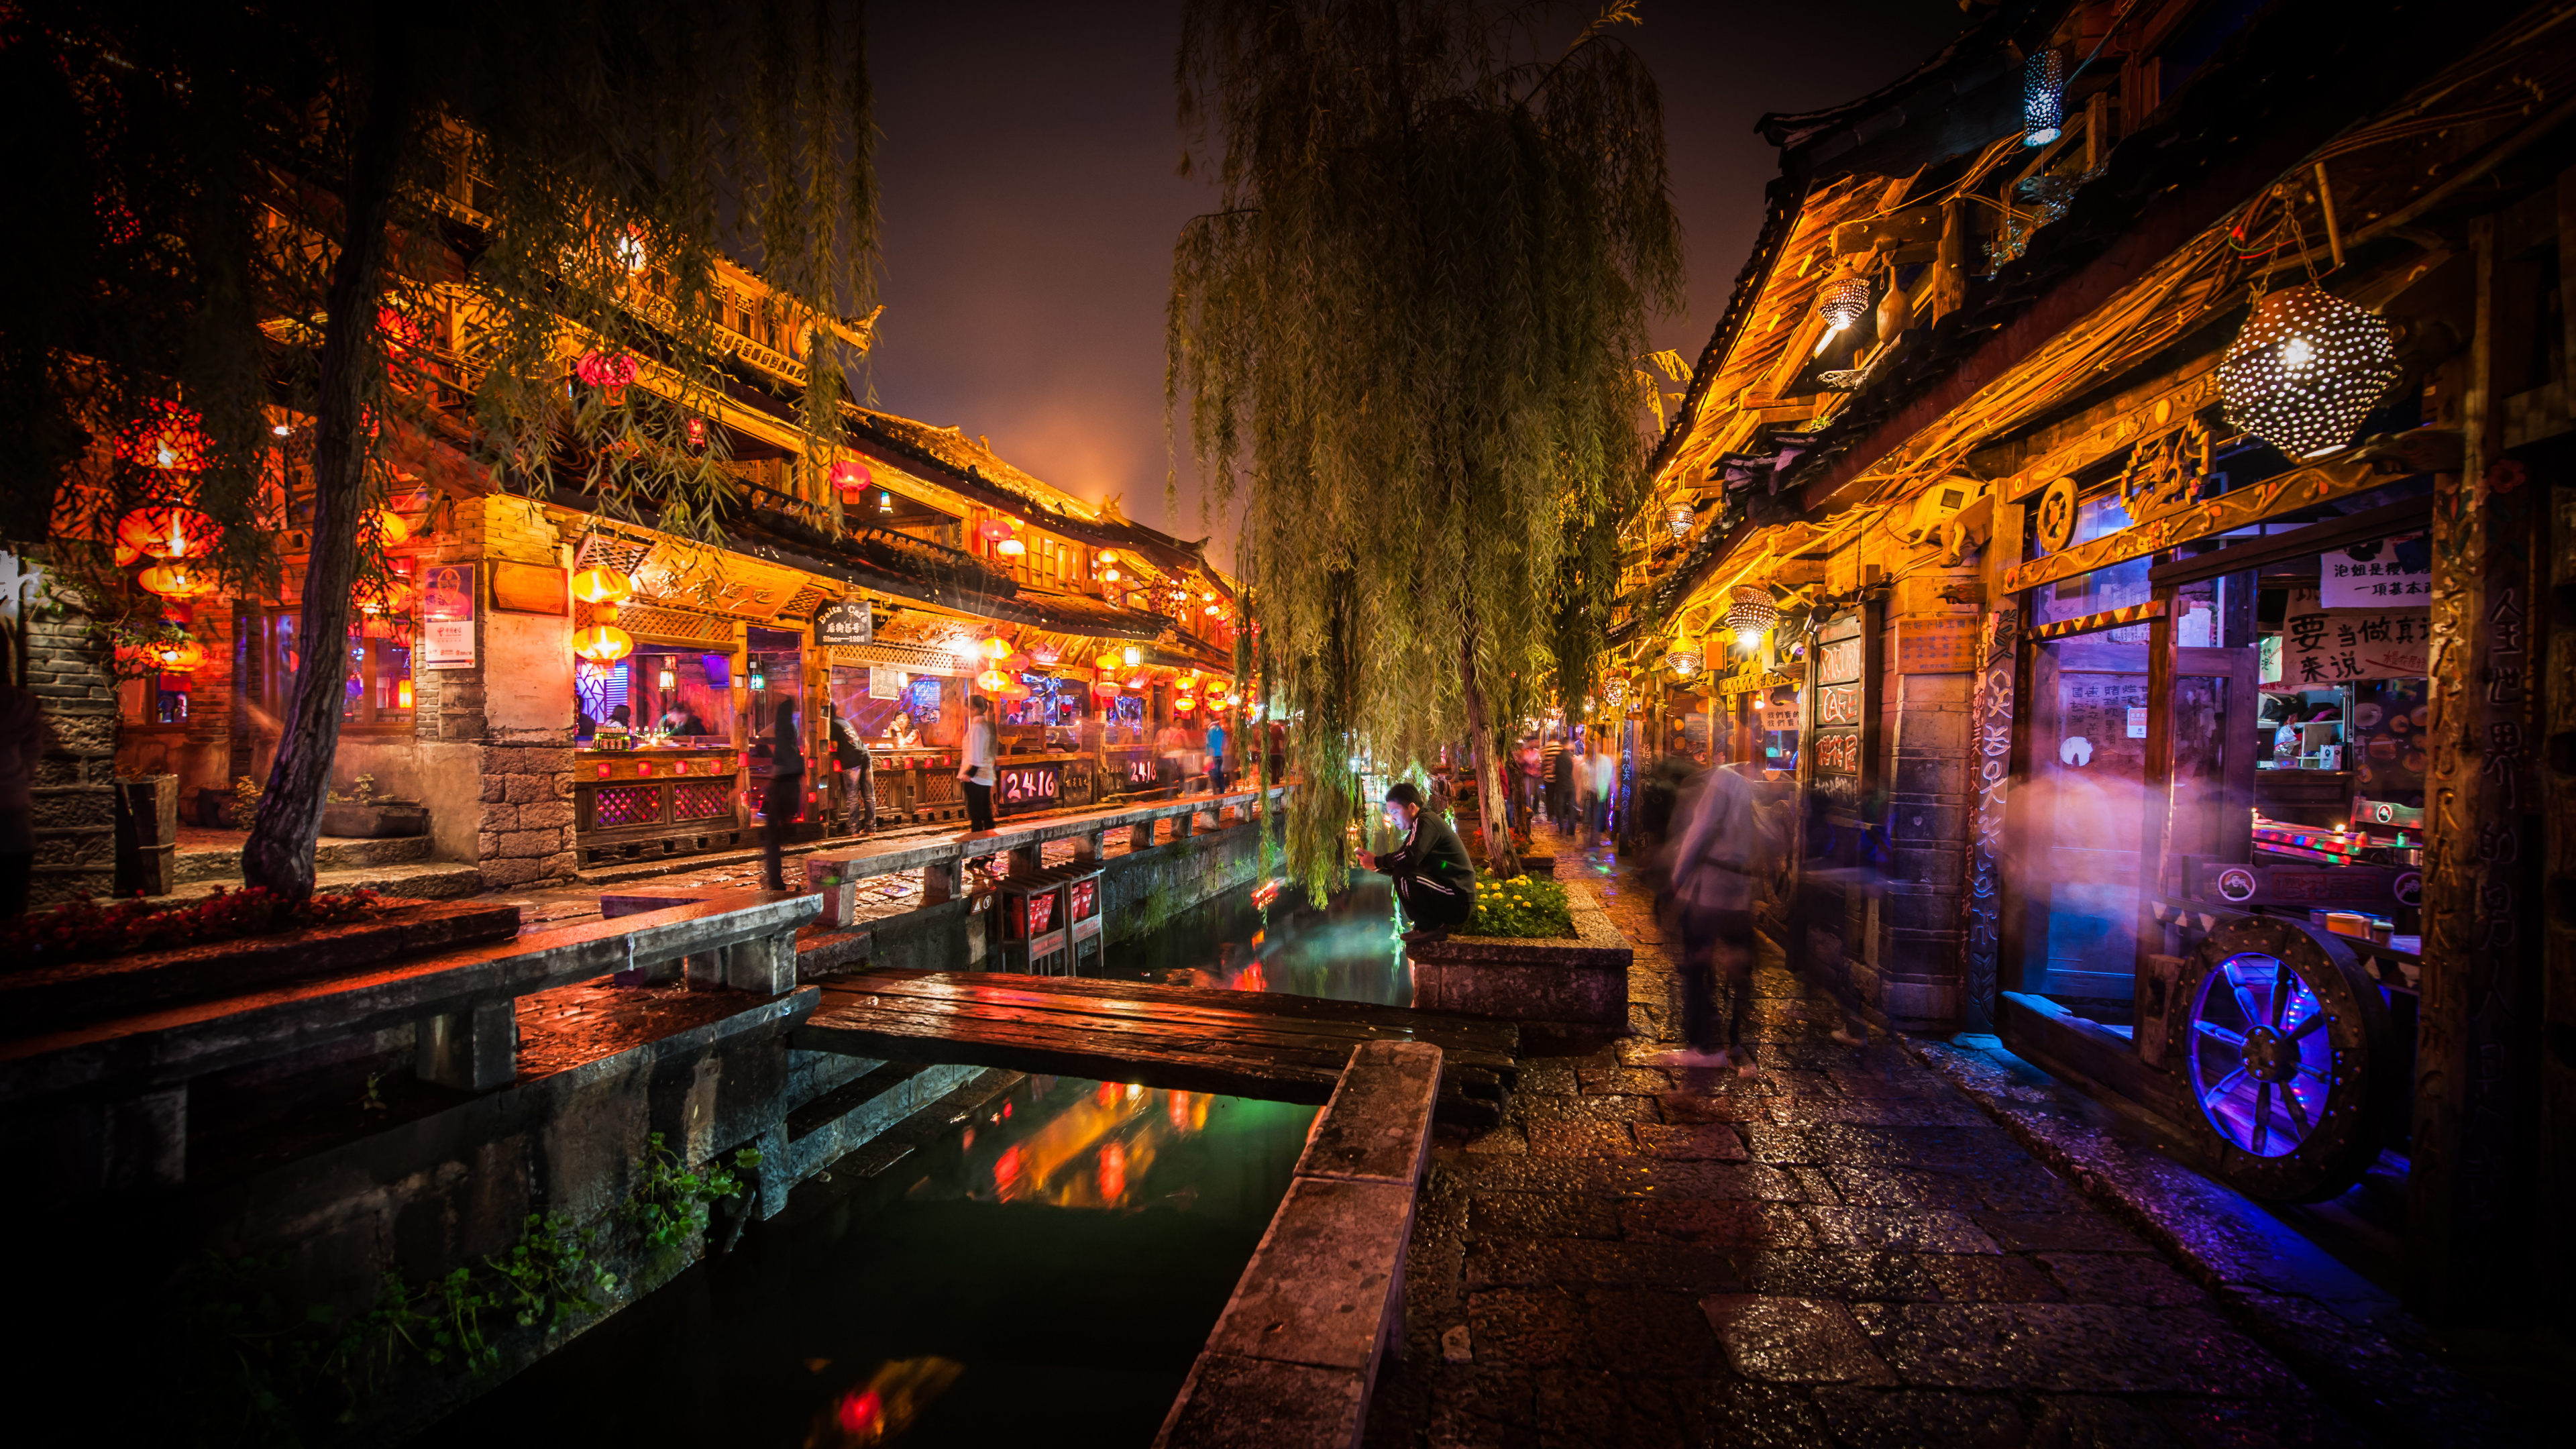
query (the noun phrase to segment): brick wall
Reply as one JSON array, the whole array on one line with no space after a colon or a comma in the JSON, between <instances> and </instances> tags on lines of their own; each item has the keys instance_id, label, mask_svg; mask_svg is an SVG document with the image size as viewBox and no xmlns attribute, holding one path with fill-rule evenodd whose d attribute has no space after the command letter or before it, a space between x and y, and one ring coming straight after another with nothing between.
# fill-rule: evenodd
<instances>
[{"instance_id":1,"label":"brick wall","mask_svg":"<svg viewBox=\"0 0 2576 1449\"><path fill-rule=\"evenodd\" d=\"M39 905L112 894L115 875L114 782L118 727L109 644L86 614L74 611L53 618L42 606L32 606L23 625L29 687L38 699L46 727L44 753L37 766L33 796L35 852L29 903Z\"/></svg>"}]
</instances>

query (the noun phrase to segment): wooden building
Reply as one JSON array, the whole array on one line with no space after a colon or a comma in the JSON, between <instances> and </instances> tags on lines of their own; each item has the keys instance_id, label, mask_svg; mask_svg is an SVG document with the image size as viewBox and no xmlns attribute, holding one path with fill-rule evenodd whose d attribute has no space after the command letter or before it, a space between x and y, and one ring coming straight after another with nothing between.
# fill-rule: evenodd
<instances>
[{"instance_id":1,"label":"wooden building","mask_svg":"<svg viewBox=\"0 0 2576 1449\"><path fill-rule=\"evenodd\" d=\"M1640 760L1681 749L1748 764L1801 820L1771 921L1790 957L1886 1024L1996 1032L2013 1051L2185 1129L2210 1168L2258 1199L2316 1199L2368 1181L2403 1198L2415 1305L2448 1323L2563 1319L2574 1251L2545 1225L2575 1216L2576 922L2548 904L2572 891L2569 579L2576 553L2567 266L2576 244L2576 13L2556 4L2052 3L1976 6L1962 39L1908 77L1843 107L1762 121L1782 160L1765 226L1655 460L1655 499L1635 522L1614 694Z\"/></svg>"}]
</instances>

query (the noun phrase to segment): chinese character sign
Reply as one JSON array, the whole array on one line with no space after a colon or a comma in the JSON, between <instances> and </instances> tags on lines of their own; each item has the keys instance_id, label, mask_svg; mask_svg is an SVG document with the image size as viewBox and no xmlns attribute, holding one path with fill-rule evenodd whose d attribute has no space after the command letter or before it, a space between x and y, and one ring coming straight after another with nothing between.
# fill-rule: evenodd
<instances>
[{"instance_id":1,"label":"chinese character sign","mask_svg":"<svg viewBox=\"0 0 2576 1449\"><path fill-rule=\"evenodd\" d=\"M2429 607L2432 580L2429 543L2421 539L2378 541L2326 552L2322 558L2321 606L2326 609L2396 609Z\"/></svg>"},{"instance_id":2,"label":"chinese character sign","mask_svg":"<svg viewBox=\"0 0 2576 1449\"><path fill-rule=\"evenodd\" d=\"M2352 680L2421 677L2426 675L2429 652L2429 609L2423 605L2383 610L2322 608L2318 592L2294 591L2286 614L2277 683L2295 689L2327 687Z\"/></svg>"}]
</instances>

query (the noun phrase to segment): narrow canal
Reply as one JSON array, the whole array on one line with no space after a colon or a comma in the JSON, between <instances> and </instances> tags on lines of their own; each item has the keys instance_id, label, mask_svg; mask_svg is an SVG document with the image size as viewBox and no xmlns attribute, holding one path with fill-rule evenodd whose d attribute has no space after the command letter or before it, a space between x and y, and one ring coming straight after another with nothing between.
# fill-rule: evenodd
<instances>
[{"instance_id":1,"label":"narrow canal","mask_svg":"<svg viewBox=\"0 0 2576 1449\"><path fill-rule=\"evenodd\" d=\"M422 1443L459 1446L532 1441L708 1446L982 1445L1007 1442L1113 1446L1148 1445L1285 1189L1316 1108L1034 1075L953 1118L901 1160L868 1178L849 1168L820 1193L809 1184L792 1211L433 1428ZM1364 881L1320 911L1246 886L1110 952L1108 975L1402 1004L1410 994L1384 884Z\"/></svg>"}]
</instances>

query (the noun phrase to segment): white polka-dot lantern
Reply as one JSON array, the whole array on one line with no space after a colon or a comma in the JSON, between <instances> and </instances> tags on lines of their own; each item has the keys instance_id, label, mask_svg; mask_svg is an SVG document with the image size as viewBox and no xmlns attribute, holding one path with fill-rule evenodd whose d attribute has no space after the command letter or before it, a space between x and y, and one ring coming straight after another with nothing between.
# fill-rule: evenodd
<instances>
[{"instance_id":1,"label":"white polka-dot lantern","mask_svg":"<svg viewBox=\"0 0 2576 1449\"><path fill-rule=\"evenodd\" d=\"M1678 646L1665 655L1666 666L1678 678L1686 680L1696 677L1704 667L1704 656L1699 650L1683 646Z\"/></svg>"},{"instance_id":2,"label":"white polka-dot lantern","mask_svg":"<svg viewBox=\"0 0 2576 1449\"><path fill-rule=\"evenodd\" d=\"M2393 330L2385 320L2316 286L2302 286L2266 295L2220 362L2220 380L2227 420L2299 460L2323 456L2347 446L2371 411L2399 378Z\"/></svg>"},{"instance_id":3,"label":"white polka-dot lantern","mask_svg":"<svg viewBox=\"0 0 2576 1449\"><path fill-rule=\"evenodd\" d=\"M1753 586L1739 586L1733 592L1726 619L1738 644L1754 644L1778 622L1778 611L1766 590Z\"/></svg>"},{"instance_id":4,"label":"white polka-dot lantern","mask_svg":"<svg viewBox=\"0 0 2576 1449\"><path fill-rule=\"evenodd\" d=\"M2063 61L2058 51L2046 49L2032 53L2026 60L2023 87L2023 99L2025 123L2024 145L2041 146L2056 141L2062 133L2064 114L2063 100L2064 82Z\"/></svg>"},{"instance_id":5,"label":"white polka-dot lantern","mask_svg":"<svg viewBox=\"0 0 2576 1449\"><path fill-rule=\"evenodd\" d=\"M1845 273L1826 282L1819 291L1817 307L1830 333L1837 333L1856 323L1869 314L1872 305L1871 286L1866 277Z\"/></svg>"}]
</instances>

